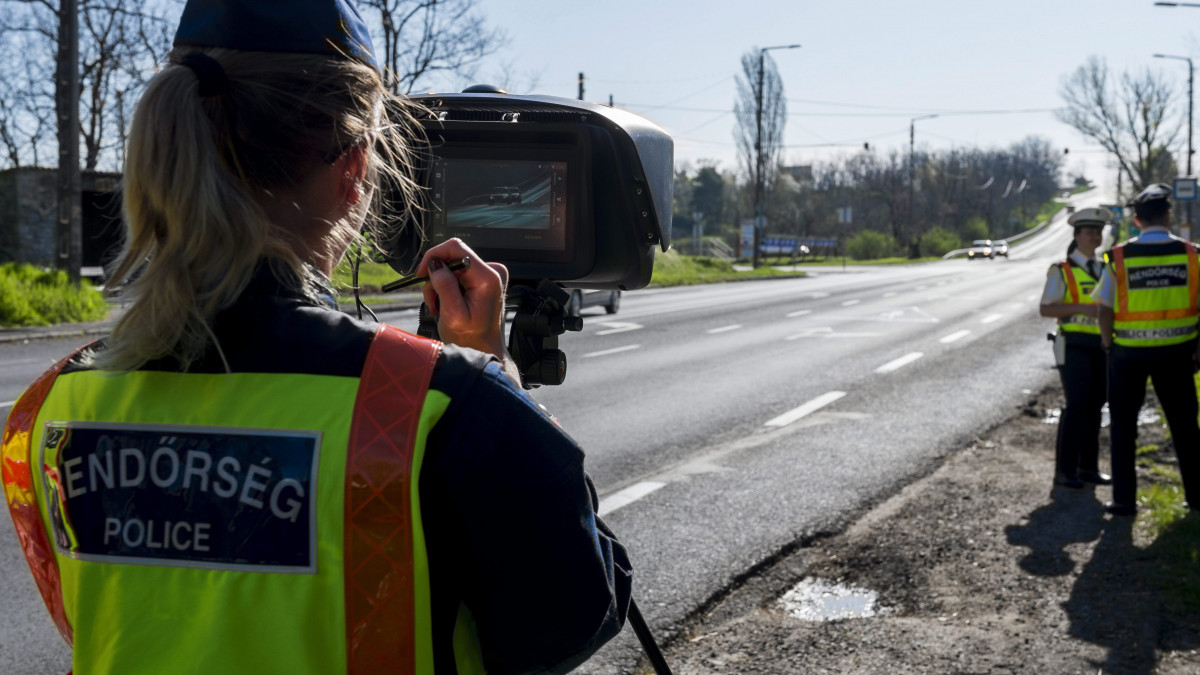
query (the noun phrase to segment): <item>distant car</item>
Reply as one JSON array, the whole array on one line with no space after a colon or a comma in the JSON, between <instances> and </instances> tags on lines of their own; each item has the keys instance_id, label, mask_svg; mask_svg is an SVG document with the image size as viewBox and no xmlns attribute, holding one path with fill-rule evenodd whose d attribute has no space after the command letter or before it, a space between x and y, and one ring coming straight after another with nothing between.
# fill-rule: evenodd
<instances>
[{"instance_id":1,"label":"distant car","mask_svg":"<svg viewBox=\"0 0 1200 675\"><path fill-rule=\"evenodd\" d=\"M996 253L992 240L974 240L966 255L969 260L985 258L991 259L995 257Z\"/></svg>"},{"instance_id":2,"label":"distant car","mask_svg":"<svg viewBox=\"0 0 1200 675\"><path fill-rule=\"evenodd\" d=\"M580 316L582 308L600 306L604 307L607 314L615 314L618 310L620 305L621 291L617 290L591 290L575 289L570 291L571 297L567 306L567 313L572 316Z\"/></svg>"},{"instance_id":3,"label":"distant car","mask_svg":"<svg viewBox=\"0 0 1200 675\"><path fill-rule=\"evenodd\" d=\"M1009 248L1007 242L1004 240L1000 240L993 242L994 253L1001 256L1008 257Z\"/></svg>"},{"instance_id":4,"label":"distant car","mask_svg":"<svg viewBox=\"0 0 1200 675\"><path fill-rule=\"evenodd\" d=\"M503 204L504 205L518 205L522 203L523 197L521 190L517 187L506 186L494 187L493 190L489 195L489 205Z\"/></svg>"}]
</instances>

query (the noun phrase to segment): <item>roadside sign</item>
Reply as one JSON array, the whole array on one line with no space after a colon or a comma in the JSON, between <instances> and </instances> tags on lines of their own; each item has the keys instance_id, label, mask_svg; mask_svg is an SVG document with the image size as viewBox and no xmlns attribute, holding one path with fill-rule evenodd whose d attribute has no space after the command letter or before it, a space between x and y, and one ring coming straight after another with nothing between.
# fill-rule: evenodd
<instances>
[{"instance_id":1,"label":"roadside sign","mask_svg":"<svg viewBox=\"0 0 1200 675\"><path fill-rule=\"evenodd\" d=\"M852 223L852 207L838 207L838 222L842 224L847 224Z\"/></svg>"},{"instance_id":2,"label":"roadside sign","mask_svg":"<svg viewBox=\"0 0 1200 675\"><path fill-rule=\"evenodd\" d=\"M1197 180L1194 178L1177 178L1174 182L1174 198L1178 201L1197 201Z\"/></svg>"}]
</instances>

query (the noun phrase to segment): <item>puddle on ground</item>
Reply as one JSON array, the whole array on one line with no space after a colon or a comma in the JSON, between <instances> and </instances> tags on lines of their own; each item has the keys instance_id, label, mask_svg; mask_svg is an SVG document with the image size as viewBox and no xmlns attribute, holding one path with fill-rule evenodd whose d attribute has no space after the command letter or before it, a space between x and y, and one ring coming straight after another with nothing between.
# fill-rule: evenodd
<instances>
[{"instance_id":1,"label":"puddle on ground","mask_svg":"<svg viewBox=\"0 0 1200 675\"><path fill-rule=\"evenodd\" d=\"M1144 406L1139 410L1138 419L1138 426L1147 425L1158 423L1161 419L1161 416L1155 408L1148 406ZM1056 424L1060 423L1062 411L1058 408L1052 408L1047 410L1042 422L1048 424ZM1106 428L1110 426L1111 419L1108 405L1106 402L1101 411L1101 427Z\"/></svg>"},{"instance_id":2,"label":"puddle on ground","mask_svg":"<svg viewBox=\"0 0 1200 675\"><path fill-rule=\"evenodd\" d=\"M887 613L889 610L879 604L876 592L819 579L808 577L783 595L780 602L785 612L795 618L808 621L824 621L871 617Z\"/></svg>"}]
</instances>

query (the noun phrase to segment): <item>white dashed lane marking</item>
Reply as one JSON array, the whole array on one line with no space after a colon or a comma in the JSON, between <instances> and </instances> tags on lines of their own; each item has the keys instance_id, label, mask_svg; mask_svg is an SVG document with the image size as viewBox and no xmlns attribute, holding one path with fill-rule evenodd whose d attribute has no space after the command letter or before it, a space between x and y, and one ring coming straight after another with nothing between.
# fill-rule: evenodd
<instances>
[{"instance_id":1,"label":"white dashed lane marking","mask_svg":"<svg viewBox=\"0 0 1200 675\"><path fill-rule=\"evenodd\" d=\"M743 326L739 324L735 324L707 330L706 332L709 334L716 334L735 330L739 329Z\"/></svg>"},{"instance_id":2,"label":"white dashed lane marking","mask_svg":"<svg viewBox=\"0 0 1200 675\"><path fill-rule=\"evenodd\" d=\"M983 324L989 324L1003 318L1003 314L992 314L982 319L981 322Z\"/></svg>"},{"instance_id":3,"label":"white dashed lane marking","mask_svg":"<svg viewBox=\"0 0 1200 675\"><path fill-rule=\"evenodd\" d=\"M600 500L597 515L604 516L645 496L665 486L667 483L652 481L644 481L625 488Z\"/></svg>"},{"instance_id":4,"label":"white dashed lane marking","mask_svg":"<svg viewBox=\"0 0 1200 675\"><path fill-rule=\"evenodd\" d=\"M875 370L876 373L883 374L889 373L897 370L921 358L924 354L920 352L913 352L889 362L881 366Z\"/></svg>"},{"instance_id":5,"label":"white dashed lane marking","mask_svg":"<svg viewBox=\"0 0 1200 675\"><path fill-rule=\"evenodd\" d=\"M948 344L956 341L970 334L971 330L961 330L945 336L940 339L939 341L944 344Z\"/></svg>"},{"instance_id":6,"label":"white dashed lane marking","mask_svg":"<svg viewBox=\"0 0 1200 675\"><path fill-rule=\"evenodd\" d=\"M2 402L0 402L0 409L3 409L8 408L12 406L16 403L15 399L14 401Z\"/></svg>"},{"instance_id":7,"label":"white dashed lane marking","mask_svg":"<svg viewBox=\"0 0 1200 675\"><path fill-rule=\"evenodd\" d=\"M893 297L897 295L897 292L887 292L882 295L883 298L888 298Z\"/></svg>"},{"instance_id":8,"label":"white dashed lane marking","mask_svg":"<svg viewBox=\"0 0 1200 675\"><path fill-rule=\"evenodd\" d=\"M601 325L610 327L605 330L597 331L596 335L603 336L624 332L636 330L643 328L643 326L635 323L623 322L605 322L600 324Z\"/></svg>"},{"instance_id":9,"label":"white dashed lane marking","mask_svg":"<svg viewBox=\"0 0 1200 675\"><path fill-rule=\"evenodd\" d=\"M858 299L853 299L842 302L842 306L850 306L858 304L862 301Z\"/></svg>"},{"instance_id":10,"label":"white dashed lane marking","mask_svg":"<svg viewBox=\"0 0 1200 675\"><path fill-rule=\"evenodd\" d=\"M845 396L847 392L837 391L831 391L807 402L796 408L766 422L764 426L773 427L783 427L791 424Z\"/></svg>"},{"instance_id":11,"label":"white dashed lane marking","mask_svg":"<svg viewBox=\"0 0 1200 675\"><path fill-rule=\"evenodd\" d=\"M789 313L785 316L788 318L794 318L812 313L812 310L806 310L800 310Z\"/></svg>"},{"instance_id":12,"label":"white dashed lane marking","mask_svg":"<svg viewBox=\"0 0 1200 675\"><path fill-rule=\"evenodd\" d=\"M641 345L629 345L627 346L621 347L584 354L580 358L590 358L609 355L639 349Z\"/></svg>"}]
</instances>

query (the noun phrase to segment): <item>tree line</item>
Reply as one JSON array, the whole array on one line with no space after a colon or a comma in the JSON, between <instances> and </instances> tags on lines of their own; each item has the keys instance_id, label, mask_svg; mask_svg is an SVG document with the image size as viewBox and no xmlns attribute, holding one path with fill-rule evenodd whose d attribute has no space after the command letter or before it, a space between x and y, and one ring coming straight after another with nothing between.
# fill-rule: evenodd
<instances>
[{"instance_id":1,"label":"tree line","mask_svg":"<svg viewBox=\"0 0 1200 675\"><path fill-rule=\"evenodd\" d=\"M895 150L885 153L864 151L854 155L800 167L776 166L766 198L766 236L849 240L865 232L875 233L874 241L882 241L885 255L936 256L976 239L1008 237L1037 223L1040 208L1058 194L1063 153L1041 138L1031 137L1002 150L964 149L916 152L910 164L908 153ZM682 167L676 171L673 238L684 243L690 238L695 214L702 214L706 234L736 239L741 223L753 218L753 186L732 172L722 172L714 162L702 162L696 167ZM849 208L850 223L839 217Z\"/></svg>"}]
</instances>

